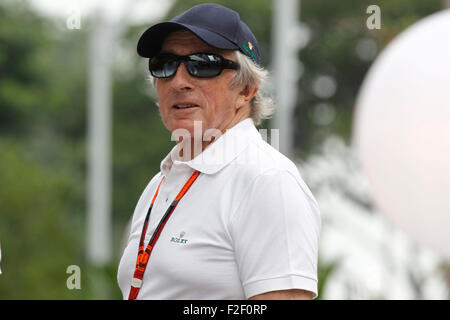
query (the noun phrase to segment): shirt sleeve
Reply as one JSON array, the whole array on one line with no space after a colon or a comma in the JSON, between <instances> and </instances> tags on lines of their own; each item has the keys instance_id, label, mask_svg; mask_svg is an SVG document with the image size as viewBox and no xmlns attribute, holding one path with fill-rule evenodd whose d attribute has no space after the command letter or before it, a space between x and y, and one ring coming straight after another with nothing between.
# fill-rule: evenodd
<instances>
[{"instance_id":1,"label":"shirt sleeve","mask_svg":"<svg viewBox=\"0 0 450 320\"><path fill-rule=\"evenodd\" d=\"M233 242L238 269L246 297L249 298L255 295L276 290L301 289L313 292L317 298L317 272L318 250L321 225L319 209L315 200L309 191L308 194L301 188L307 186L300 182L301 177L286 171L272 170L255 178L244 195L241 203L231 218L230 223L230 233Z\"/></svg>"}]
</instances>

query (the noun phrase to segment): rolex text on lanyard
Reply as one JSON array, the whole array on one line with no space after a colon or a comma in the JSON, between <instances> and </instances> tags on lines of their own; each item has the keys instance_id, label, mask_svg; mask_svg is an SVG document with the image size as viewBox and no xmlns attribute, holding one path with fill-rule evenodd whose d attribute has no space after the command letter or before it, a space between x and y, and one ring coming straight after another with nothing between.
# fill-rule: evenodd
<instances>
[{"instance_id":1,"label":"rolex text on lanyard","mask_svg":"<svg viewBox=\"0 0 450 320\"><path fill-rule=\"evenodd\" d=\"M150 255L155 244L158 239L161 232L172 213L180 200L185 194L199 175L199 171L195 171L185 184L171 204L159 223L154 232L147 246L144 251L144 241L151 211L154 203L159 191L160 186L164 178L161 181L158 186L146 216L143 227L139 243L138 253L135 271L131 283L131 287L128 299L131 300L135 300L142 285L144 273L146 269Z\"/></svg>"}]
</instances>

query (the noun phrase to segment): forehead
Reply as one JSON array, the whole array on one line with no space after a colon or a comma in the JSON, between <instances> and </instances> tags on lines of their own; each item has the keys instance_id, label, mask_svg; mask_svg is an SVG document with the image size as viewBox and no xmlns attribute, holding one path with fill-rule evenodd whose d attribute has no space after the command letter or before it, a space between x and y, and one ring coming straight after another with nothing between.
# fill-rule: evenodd
<instances>
[{"instance_id":1,"label":"forehead","mask_svg":"<svg viewBox=\"0 0 450 320\"><path fill-rule=\"evenodd\" d=\"M232 52L229 50L223 50L212 47L191 32L187 30L183 30L170 33L165 39L163 43L161 48L161 52L168 52L180 55L184 55L197 52L202 52L215 53L220 54L224 56L229 56Z\"/></svg>"}]
</instances>

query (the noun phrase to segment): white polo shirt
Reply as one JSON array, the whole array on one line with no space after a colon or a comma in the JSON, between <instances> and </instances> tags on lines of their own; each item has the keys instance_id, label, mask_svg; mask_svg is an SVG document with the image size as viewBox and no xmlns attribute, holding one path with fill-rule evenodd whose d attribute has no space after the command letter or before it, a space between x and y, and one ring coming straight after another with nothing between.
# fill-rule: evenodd
<instances>
[{"instance_id":1,"label":"white polo shirt","mask_svg":"<svg viewBox=\"0 0 450 320\"><path fill-rule=\"evenodd\" d=\"M185 162L175 160L175 147L161 163L161 171L148 184L138 202L134 212L128 242L119 265L118 280L124 299L128 298L136 262L139 239L146 214L159 182L164 178L152 210L145 238L145 247L168 207L195 169L201 174L178 204L160 235L149 260L137 299L246 299L258 294L276 290L301 289L310 291L317 295L317 267L319 238L321 226L319 210L315 199L293 163L263 140L250 117L228 130L202 153L191 161Z\"/></svg>"}]
</instances>

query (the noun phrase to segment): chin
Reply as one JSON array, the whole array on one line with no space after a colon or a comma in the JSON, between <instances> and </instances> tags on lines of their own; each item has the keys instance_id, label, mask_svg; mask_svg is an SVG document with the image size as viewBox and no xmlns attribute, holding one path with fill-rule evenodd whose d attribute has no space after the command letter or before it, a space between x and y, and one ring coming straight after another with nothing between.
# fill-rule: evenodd
<instances>
[{"instance_id":1,"label":"chin","mask_svg":"<svg viewBox=\"0 0 450 320\"><path fill-rule=\"evenodd\" d=\"M182 119L184 120L180 120L172 121L170 125L166 126L172 134L181 135L183 136L187 134L186 129L189 133L190 137L194 137L194 120L188 119Z\"/></svg>"}]
</instances>

